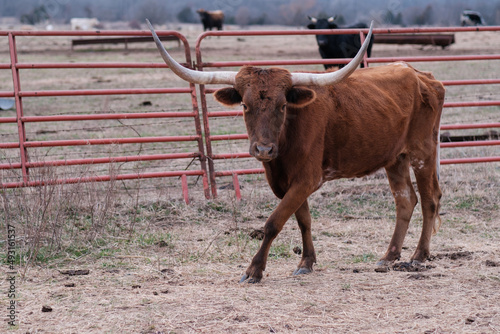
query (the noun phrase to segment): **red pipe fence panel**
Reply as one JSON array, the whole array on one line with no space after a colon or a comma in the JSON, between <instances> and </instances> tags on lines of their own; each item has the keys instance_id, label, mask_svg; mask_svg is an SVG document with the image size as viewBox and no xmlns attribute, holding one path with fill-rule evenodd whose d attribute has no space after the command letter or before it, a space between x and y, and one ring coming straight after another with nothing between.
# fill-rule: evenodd
<instances>
[{"instance_id":1,"label":"red pipe fence panel","mask_svg":"<svg viewBox=\"0 0 500 334\"><path fill-rule=\"evenodd\" d=\"M247 36L287 36L337 34L360 34L362 42L369 29L342 29L340 30L294 30L272 31L212 31L206 32L199 36L196 45L196 67L200 70L209 70L214 67L238 67L246 65L257 66L280 66L303 65L332 64L348 63L351 59L305 59L251 60L217 61L203 62L201 43L208 37L213 36L225 37L234 36L240 37ZM231 170L220 170L217 166L217 162L229 159L241 159L251 157L247 152L215 153L213 147L215 141L248 140L247 134L241 133L218 135L211 135L211 120L220 117L229 117L234 118L243 116L241 111L209 111L207 105L206 94L213 93L215 89L205 87L201 84L200 93L208 161L212 195L217 196L216 178L222 176L233 176L233 182L236 190L237 175L262 173L264 169L254 168ZM402 61L409 62L446 62L469 61L491 61L500 60L500 54L476 55L415 56L393 57L365 57L364 61L365 65ZM485 31L494 32L500 31L500 27L496 26L488 27L424 28L408 28L374 29L374 37L378 34L417 34L467 32ZM500 78L476 79L443 80L443 85L448 86L492 85L500 84ZM487 101L446 101L443 108L500 106L500 100L489 100ZM440 164L452 164L490 162L500 161L500 154L495 156L442 159ZM443 112L442 130L450 130L488 128L500 128L500 123L445 125L447 112ZM486 142L441 143L442 148L500 145L500 141L491 140ZM239 197L239 191L235 194Z\"/></svg>"},{"instance_id":2,"label":"red pipe fence panel","mask_svg":"<svg viewBox=\"0 0 500 334\"><path fill-rule=\"evenodd\" d=\"M19 61L16 38L29 37L39 39L66 36L137 36L152 36L148 31L101 31L97 32L73 31L0 31L0 38L8 39L10 62L0 61L0 71L11 71L12 90L0 90L0 97L15 99L16 115L0 117L0 126L8 124L15 127L17 140L5 141L0 137L0 149L19 152L8 156L0 155L0 171L19 171L9 178L3 174L0 187L9 188L40 185L49 183L56 184L102 181L170 177L180 178L183 196L188 203L188 177L202 178L205 197L217 197L217 177L231 177L238 199L241 196L238 175L264 173L258 162L251 158L245 147L248 137L243 129L242 110L222 110L209 106L206 95L216 90L212 87L199 86L200 95L197 97L195 85L163 88L149 87L92 89L77 87L65 87L62 79L61 89L46 88L22 89L28 81L20 73L49 70L68 71L68 75L77 70L115 69L134 70L161 69L162 73L173 76L164 63L109 61L104 62L68 61L41 62L37 61ZM57 114L46 114L42 112L27 113L23 105L26 100L47 98L151 95L190 96L191 111L144 111L114 112L109 111L74 113L63 108ZM329 34L359 34L363 41L368 29L345 29L341 30L217 31L211 31L201 34L195 42L196 64L192 64L189 45L185 37L176 31L159 31L158 36L175 36L184 46L185 67L207 70L214 67L269 66L302 66L347 63L351 59L321 59L318 54L317 59L286 59L286 53L280 55L280 59L262 60L248 59L203 62L201 43L211 36L243 38L247 37L286 36ZM53 167L107 165L111 166L131 162L148 162L183 161L196 161L194 168L191 163L184 169L162 166L162 171L150 170L128 173L114 172L111 167L97 175L69 175L48 180L39 180L30 173L35 169ZM464 108L472 114L476 108L498 108L500 102L498 98L478 100L470 100L468 94L465 100L445 100L441 131L468 131L476 129L500 129L500 123L489 120L474 123L448 124L446 110ZM500 54L383 57L364 58L365 66L398 61L431 63L476 61L489 62L500 60ZM72 133L70 124L92 122L100 124L108 121L120 122L119 135L83 138ZM484 27L375 29L373 34L415 34L473 32L500 32L500 27ZM69 123L67 131L74 135L64 139L52 138L38 138L47 131L41 129L34 140L26 129L28 125ZM446 87L477 87L481 89L500 84L500 78L474 78L466 77L442 80ZM133 120L168 121L163 134L142 134L122 122ZM470 156L468 151L458 153L459 157L442 159L440 164L456 164L500 161L500 154L484 156ZM113 154L60 156L56 152L65 147L108 147ZM463 149L470 147L499 146L500 140L443 142L440 147ZM122 155L116 153L114 148L131 144L140 145L139 153ZM33 153L36 148L57 151L48 159L40 159ZM191 120L193 124L188 130L177 129L177 124L167 124L179 120ZM157 151L143 152L143 145L158 145ZM193 143L195 147L168 147L173 144ZM127 135L125 129L132 129L132 135ZM201 118L198 104L198 97L201 104Z\"/></svg>"},{"instance_id":3,"label":"red pipe fence panel","mask_svg":"<svg viewBox=\"0 0 500 334\"><path fill-rule=\"evenodd\" d=\"M151 178L170 177L180 177L184 199L188 203L187 176L202 177L206 198L210 197L202 130L198 107L195 84L188 84L184 87L159 88L87 89L63 89L59 90L43 89L29 90L21 88L26 82L21 79L21 71L25 72L50 69L66 70L69 76L76 69L160 69L164 72L167 67L164 63L130 62L31 62L19 62L16 39L28 36L41 40L48 37L65 36L150 36L150 32L140 31L104 31L92 32L54 31L50 32L38 31L10 31L0 33L0 37L8 38L10 57L10 63L0 63L0 69L11 69L12 74L13 90L0 92L0 96L15 98L16 117L0 117L0 124L17 124L18 140L14 142L0 142L0 149L5 150L18 150L17 160L12 153L0 163L0 170L19 170L20 174L3 175L0 187L10 188L48 184L56 184ZM187 112L119 112L113 113L89 112L71 115L72 110L61 110L57 115L37 115L42 112L35 112L35 115L27 115L23 103L29 98L77 96L141 95L142 94L178 94L190 96L193 111ZM168 135L170 129L165 129L165 134L160 136L144 136L135 130L135 136L127 137L120 130L109 138L86 138L55 140L30 140L27 135L26 127L31 124L43 123L50 124L60 123L71 124L88 121L101 122L107 120L116 121L121 123L125 120L149 120L157 122L176 119L189 120L193 125L188 135ZM113 172L111 167L97 175L92 175L61 177L39 180L31 175L31 171L36 168L155 161L159 162L176 159L199 160L198 167L187 170L170 170L160 165L161 171L150 171L146 169L139 172L125 174ZM30 150L37 148L52 148L56 150L62 147L84 147L102 145L120 145L133 144L140 145L138 151L142 151L145 144L181 143L190 142L194 143L188 152L151 154L114 155L115 150L111 147L108 156L69 159L65 156L54 160L36 159ZM159 32L159 36L173 36L184 44L185 66L191 67L191 58L189 44L184 36L174 31Z\"/></svg>"}]
</instances>

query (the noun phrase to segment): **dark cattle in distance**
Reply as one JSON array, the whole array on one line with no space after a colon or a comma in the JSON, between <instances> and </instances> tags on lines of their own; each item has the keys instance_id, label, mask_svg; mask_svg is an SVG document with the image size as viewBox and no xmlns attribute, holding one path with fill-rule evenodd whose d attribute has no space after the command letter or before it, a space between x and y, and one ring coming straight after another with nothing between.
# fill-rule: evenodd
<instances>
[{"instance_id":1,"label":"dark cattle in distance","mask_svg":"<svg viewBox=\"0 0 500 334\"><path fill-rule=\"evenodd\" d=\"M359 34L352 34L348 35L316 35L316 38L320 54L323 59L353 58L359 50L361 46L361 43ZM310 29L341 29L335 22L335 17L325 18L316 18L309 16L310 23L307 27ZM344 28L349 29L369 28L365 23L358 23ZM346 64L326 64L323 66L327 69L334 67L343 68ZM373 41L371 39L367 51L367 56L370 58ZM364 67L363 62L360 67Z\"/></svg>"},{"instance_id":2,"label":"dark cattle in distance","mask_svg":"<svg viewBox=\"0 0 500 334\"><path fill-rule=\"evenodd\" d=\"M199 15L201 20L204 27L204 31L208 30L212 30L212 28L217 28L218 30L222 30L223 26L224 18L224 14L221 10L213 11L207 11L203 9L196 10Z\"/></svg>"},{"instance_id":3,"label":"dark cattle in distance","mask_svg":"<svg viewBox=\"0 0 500 334\"><path fill-rule=\"evenodd\" d=\"M475 11L469 10L464 10L461 14L461 19L460 17L461 22L461 26L470 26L485 25L485 22L480 13Z\"/></svg>"},{"instance_id":4,"label":"dark cattle in distance","mask_svg":"<svg viewBox=\"0 0 500 334\"><path fill-rule=\"evenodd\" d=\"M267 180L273 192L281 201L264 225L264 240L239 282L257 283L262 279L271 245L290 217L295 214L301 232L303 245L302 256L294 275L311 273L316 259L311 230L311 218L307 198L322 186L324 182L341 178L363 177L384 167L396 205L396 226L386 252L378 263L385 268L391 263L399 259L412 214L418 200L410 175L410 168L413 169L421 201L423 223L420 239L411 258L412 263L424 262L430 255L430 240L440 226L439 212L441 193L438 181L439 168L439 130L445 90L442 84L429 73L421 72L402 62L371 68L357 69L369 44L372 30L355 58L344 69L322 73L292 73L282 68L259 68L246 66L237 71L204 72L187 69L175 61L167 52L150 26L161 56L172 71L185 80L199 84L224 84L232 86L219 89L213 94L216 100L226 106L241 105L250 144L250 154L263 163Z\"/></svg>"}]
</instances>

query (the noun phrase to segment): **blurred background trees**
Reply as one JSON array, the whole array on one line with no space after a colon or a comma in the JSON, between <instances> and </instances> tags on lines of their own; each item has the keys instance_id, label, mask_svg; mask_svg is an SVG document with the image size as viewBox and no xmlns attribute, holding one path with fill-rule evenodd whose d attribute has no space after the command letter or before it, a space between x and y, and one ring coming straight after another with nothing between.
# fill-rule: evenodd
<instances>
[{"instance_id":1,"label":"blurred background trees","mask_svg":"<svg viewBox=\"0 0 500 334\"><path fill-rule=\"evenodd\" d=\"M190 23L200 22L195 10L202 8L209 10L224 10L227 24L249 25L254 24L274 24L303 26L307 24L307 15L318 16L343 16L346 25L361 21L367 22L373 19L381 25L427 25L456 26L460 25L460 13L466 9L479 11L488 25L500 25L500 0L372 0L368 1L364 0L213 0L209 2L205 0L174 1L156 0L81 0L77 1L63 0L0 0L0 16L15 18L27 24L34 24L48 20L57 23L67 23L73 17L95 17L102 21L132 21L143 22L146 17L156 24L181 22Z\"/></svg>"}]
</instances>

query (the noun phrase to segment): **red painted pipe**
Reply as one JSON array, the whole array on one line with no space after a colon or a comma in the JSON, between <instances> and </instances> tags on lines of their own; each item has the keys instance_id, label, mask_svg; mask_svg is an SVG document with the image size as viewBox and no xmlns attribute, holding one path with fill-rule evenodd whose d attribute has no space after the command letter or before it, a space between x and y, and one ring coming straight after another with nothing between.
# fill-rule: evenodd
<instances>
[{"instance_id":1,"label":"red painted pipe","mask_svg":"<svg viewBox=\"0 0 500 334\"><path fill-rule=\"evenodd\" d=\"M440 165L455 164L476 163L498 162L500 162L500 156L494 156L490 157L480 157L470 158L450 159L444 159L440 160Z\"/></svg>"},{"instance_id":2,"label":"red painted pipe","mask_svg":"<svg viewBox=\"0 0 500 334\"><path fill-rule=\"evenodd\" d=\"M241 140L248 139L248 134L228 134L226 135L216 135L210 136L210 140L214 141L231 140Z\"/></svg>"},{"instance_id":3,"label":"red painted pipe","mask_svg":"<svg viewBox=\"0 0 500 334\"><path fill-rule=\"evenodd\" d=\"M442 84L446 86L468 85L477 85L488 84L486 85L495 84L500 84L500 79L471 79L469 80L441 80Z\"/></svg>"},{"instance_id":4,"label":"red painted pipe","mask_svg":"<svg viewBox=\"0 0 500 334\"><path fill-rule=\"evenodd\" d=\"M65 146L73 146L96 145L126 144L141 143L168 142L176 142L195 141L200 139L200 136L196 135L191 135L189 136L181 136L159 137L146 137L124 138L91 139L71 140L45 141L37 141L25 142L25 147L42 147Z\"/></svg>"},{"instance_id":5,"label":"red painted pipe","mask_svg":"<svg viewBox=\"0 0 500 334\"><path fill-rule=\"evenodd\" d=\"M18 169L22 167L21 163L11 163L13 164L7 163L3 163L5 164L0 164L0 169Z\"/></svg>"},{"instance_id":6,"label":"red painted pipe","mask_svg":"<svg viewBox=\"0 0 500 334\"><path fill-rule=\"evenodd\" d=\"M169 68L165 63L148 63L128 62L130 63L122 62L108 62L110 63L102 62L94 62L96 63L88 62L84 62L80 63L19 63L15 65L19 69L76 69L99 68ZM181 63L181 65L186 66L186 63Z\"/></svg>"},{"instance_id":7,"label":"red painted pipe","mask_svg":"<svg viewBox=\"0 0 500 334\"><path fill-rule=\"evenodd\" d=\"M219 171L215 173L217 177L226 176L231 176L234 174L240 175L245 174L260 174L264 173L264 169L258 168L260 169L243 169L235 170L223 171Z\"/></svg>"},{"instance_id":8,"label":"red painted pipe","mask_svg":"<svg viewBox=\"0 0 500 334\"><path fill-rule=\"evenodd\" d=\"M118 163L140 161L162 160L194 158L201 156L199 152L194 152L192 153L185 153L163 154L152 155L132 156L97 158L78 159L66 160L41 161L37 162L27 162L27 168L37 168L51 166L61 166L80 165L93 164L114 163ZM16 169L21 168L21 163L10 164L6 163L4 164L0 164L0 169Z\"/></svg>"},{"instance_id":9,"label":"red painted pipe","mask_svg":"<svg viewBox=\"0 0 500 334\"><path fill-rule=\"evenodd\" d=\"M113 176L107 175L91 177L74 178L51 180L21 182L0 183L0 188L10 188L29 187L50 185L69 184L88 182L101 182L115 180L121 180L142 179L149 178L172 177L182 177L183 175L190 176L200 176L204 175L204 172L200 170L188 171L174 171L158 172L144 173L124 174Z\"/></svg>"},{"instance_id":10,"label":"red painted pipe","mask_svg":"<svg viewBox=\"0 0 500 334\"><path fill-rule=\"evenodd\" d=\"M248 153L243 152L239 153L235 153L219 154L214 154L212 155L212 159L218 160L229 159L248 158L251 158L252 156Z\"/></svg>"},{"instance_id":11,"label":"red painted pipe","mask_svg":"<svg viewBox=\"0 0 500 334\"><path fill-rule=\"evenodd\" d=\"M77 159L67 160L42 161L38 162L33 162L27 163L27 167L31 168L35 168L51 166L58 166L81 165L92 164L115 163L133 162L140 161L162 160L181 159L193 158L201 156L199 152L194 152L192 153L185 153L163 154L149 155L129 156L98 158Z\"/></svg>"},{"instance_id":12,"label":"red painted pipe","mask_svg":"<svg viewBox=\"0 0 500 334\"><path fill-rule=\"evenodd\" d=\"M21 91L19 94L20 97L38 97L61 96L100 95L108 95L131 94L166 94L191 93L191 88L169 88L161 89L145 88L143 89L107 89L85 90L56 90L34 91Z\"/></svg>"},{"instance_id":13,"label":"red painted pipe","mask_svg":"<svg viewBox=\"0 0 500 334\"><path fill-rule=\"evenodd\" d=\"M134 119L163 118L176 118L193 117L197 115L196 113L192 112L146 112L144 113L127 113L105 114L93 114L71 115L62 115L40 116L26 116L22 117L22 122L44 122L67 121L75 121L98 120Z\"/></svg>"},{"instance_id":14,"label":"red painted pipe","mask_svg":"<svg viewBox=\"0 0 500 334\"><path fill-rule=\"evenodd\" d=\"M213 112L208 112L208 117L230 117L243 116L243 111L211 111Z\"/></svg>"},{"instance_id":15,"label":"red painted pipe","mask_svg":"<svg viewBox=\"0 0 500 334\"><path fill-rule=\"evenodd\" d=\"M198 65L205 67L229 67L256 66L275 66L284 65L288 66L297 65L332 64L346 64L352 60L349 58L342 58L332 59L313 59L291 60L267 60L245 61L234 61L212 62L204 62ZM367 63L391 63L400 61L411 62L425 62L448 61L459 61L482 60L496 60L500 59L500 54L496 54L492 55L468 55L446 56L415 56L411 57L407 56L399 57L375 57L367 58Z\"/></svg>"},{"instance_id":16,"label":"red painted pipe","mask_svg":"<svg viewBox=\"0 0 500 334\"><path fill-rule=\"evenodd\" d=\"M500 101L498 100L496 101L474 101L454 102L446 102L443 107L447 108L456 107L471 107L492 106L498 106L500 105Z\"/></svg>"},{"instance_id":17,"label":"red painted pipe","mask_svg":"<svg viewBox=\"0 0 500 334\"><path fill-rule=\"evenodd\" d=\"M495 146L500 145L500 140L485 140L483 141L474 141L454 142L446 142L440 143L440 147L444 148L455 147L462 147L491 146Z\"/></svg>"},{"instance_id":18,"label":"red painted pipe","mask_svg":"<svg viewBox=\"0 0 500 334\"><path fill-rule=\"evenodd\" d=\"M443 130L450 130L469 129L490 128L500 128L500 123L478 123L474 124L455 124L441 125L440 129Z\"/></svg>"}]
</instances>

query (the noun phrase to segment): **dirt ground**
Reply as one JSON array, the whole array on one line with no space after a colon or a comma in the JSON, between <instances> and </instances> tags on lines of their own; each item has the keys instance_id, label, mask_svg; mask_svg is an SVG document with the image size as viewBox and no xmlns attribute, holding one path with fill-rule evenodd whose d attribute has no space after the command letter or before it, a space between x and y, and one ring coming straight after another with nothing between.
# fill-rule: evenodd
<instances>
[{"instance_id":1,"label":"dirt ground","mask_svg":"<svg viewBox=\"0 0 500 334\"><path fill-rule=\"evenodd\" d=\"M399 265L386 272L377 272L375 263L387 247L394 223L394 210L390 192L382 173L362 179L331 182L310 198L313 220L313 234L318 260L314 273L297 277L291 275L299 260L296 250L301 247L300 234L292 218L274 243L263 281L258 284L237 284L260 241L249 236L258 230L277 203L264 182L243 182L244 200L235 202L233 192L220 190L220 199L213 201L197 200L187 206L181 202L150 197L150 202L142 200L141 218L132 236L101 233L102 243L87 250L83 255L67 250L65 256L29 267L17 286L19 329L27 333L216 333L220 332L241 333L493 333L500 331L500 263L499 166L484 165L476 167L446 166L442 174L443 200L442 215L443 225L431 244L432 258L424 267L414 268ZM405 243L402 260L407 262L419 238L421 216L417 206ZM122 218L117 220L126 225L130 214L118 205L112 212ZM85 275L68 275L82 270ZM51 312L44 312L44 307L50 307Z\"/></svg>"},{"instance_id":2,"label":"dirt ground","mask_svg":"<svg viewBox=\"0 0 500 334\"><path fill-rule=\"evenodd\" d=\"M70 199L73 208L82 207L81 212L73 212L65 207L61 216L64 227L57 225L60 252L26 265L25 261L16 264L16 306L18 327L8 327L9 281L2 279L0 305L3 318L2 330L28 333L322 333L500 333L500 164L442 165L441 184L443 195L441 212L442 226L431 242L432 258L422 267L410 267L401 262L384 272L376 271L375 262L384 254L394 227L395 214L393 200L384 174L380 172L363 179L334 181L326 184L310 198L314 241L318 262L312 275L291 276L300 258L300 233L292 217L273 244L263 280L258 284L237 284L261 242L255 236L278 202L261 176L241 177L243 201L236 201L231 187L220 188L218 200L204 200L200 183L190 185L191 205L183 204L178 189L155 187L132 192L107 186L92 199L89 191ZM290 39L210 38L202 43L207 52L206 61L218 57L229 59L271 59L285 54L308 59L317 57L316 41L310 36ZM411 46L374 46L374 56L486 53L500 53L499 33L456 34L457 42L447 49ZM463 62L457 65L420 64L423 70L431 70L441 79L484 77L497 78L499 61L485 65ZM20 211L16 220L16 197L39 199L41 191L2 194L4 213L4 224L15 224L21 254L28 238L27 213ZM498 121L498 107L480 109L476 115L451 109L443 118L443 124L471 121L482 122ZM417 205L405 242L401 261L408 261L420 236L421 214ZM496 87L474 88L467 92L451 88L447 100L472 100L478 93L487 99L499 99ZM96 225L84 225L90 220L87 208L100 209L109 200L103 221ZM133 46L129 51L98 50L100 55L122 58L135 57ZM157 57L156 50L138 47L138 57ZM180 32L186 33L192 47L199 32L185 27ZM443 153L447 157L462 157L467 151L461 149ZM3 256L0 276L8 277L10 269ZM481 153L498 155L498 148L482 148ZM123 80L128 76L141 80L137 73L125 73ZM47 49L68 47L67 41ZM61 189L59 200L63 202L66 193ZM34 57L26 50L22 57ZM105 193L115 192L111 199ZM78 57L92 53L84 51Z\"/></svg>"}]
</instances>

